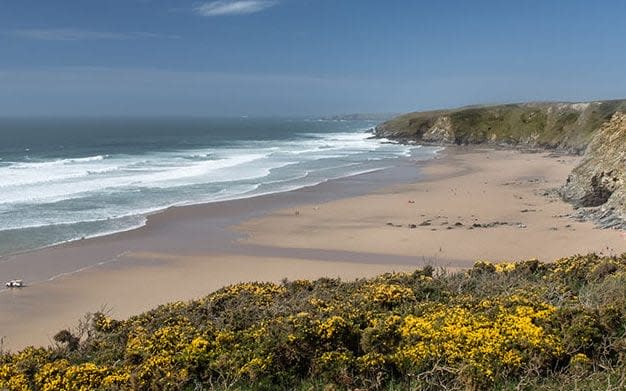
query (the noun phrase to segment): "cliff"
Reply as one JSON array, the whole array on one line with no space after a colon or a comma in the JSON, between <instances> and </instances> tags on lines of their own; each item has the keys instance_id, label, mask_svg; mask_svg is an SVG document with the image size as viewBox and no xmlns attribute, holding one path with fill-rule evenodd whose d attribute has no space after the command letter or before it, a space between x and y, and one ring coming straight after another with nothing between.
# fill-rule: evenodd
<instances>
[{"instance_id":1,"label":"cliff","mask_svg":"<svg viewBox=\"0 0 626 391\"><path fill-rule=\"evenodd\" d=\"M408 113L381 124L375 130L378 137L407 141L442 144L485 144L557 149L579 154L585 153L582 163L571 173L561 191L562 197L579 208L578 217L593 219L603 227L626 228L626 157L626 100L613 100L581 103L529 103L488 106L477 106L448 110Z\"/></svg>"},{"instance_id":2,"label":"cliff","mask_svg":"<svg viewBox=\"0 0 626 391\"><path fill-rule=\"evenodd\" d=\"M491 106L477 106L448 110L411 113L399 116L378 126L375 131L378 136L393 139L410 140L433 143L517 145L560 149L578 153L582 153L591 140L595 131L617 111L626 111L626 99L583 103L528 103Z\"/></svg>"},{"instance_id":3,"label":"cliff","mask_svg":"<svg viewBox=\"0 0 626 391\"><path fill-rule=\"evenodd\" d=\"M626 113L615 113L612 118L601 126L599 130L595 132L592 140L588 146L581 164L572 171L562 189L563 198L580 207L597 207L586 212L589 216L593 217L606 227L619 227L626 218Z\"/></svg>"}]
</instances>

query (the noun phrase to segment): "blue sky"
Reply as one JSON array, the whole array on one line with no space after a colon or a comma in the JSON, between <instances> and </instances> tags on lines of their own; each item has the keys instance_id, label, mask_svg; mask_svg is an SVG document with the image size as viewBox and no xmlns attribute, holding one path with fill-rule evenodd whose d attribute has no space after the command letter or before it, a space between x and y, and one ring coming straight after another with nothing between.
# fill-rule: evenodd
<instances>
[{"instance_id":1,"label":"blue sky","mask_svg":"<svg viewBox=\"0 0 626 391\"><path fill-rule=\"evenodd\" d=\"M359 112L398 112L473 104L535 100L588 100L626 97L626 30L624 1L536 0L515 1L495 0L454 1L344 0L234 0L212 1L161 0L0 0L0 116L46 115L308 115Z\"/></svg>"}]
</instances>

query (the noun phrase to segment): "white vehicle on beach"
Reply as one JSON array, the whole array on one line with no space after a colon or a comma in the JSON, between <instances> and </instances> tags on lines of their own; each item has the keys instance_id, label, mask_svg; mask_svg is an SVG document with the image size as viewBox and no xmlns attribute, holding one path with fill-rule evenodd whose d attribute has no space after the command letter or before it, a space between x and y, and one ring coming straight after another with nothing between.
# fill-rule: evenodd
<instances>
[{"instance_id":1,"label":"white vehicle on beach","mask_svg":"<svg viewBox=\"0 0 626 391\"><path fill-rule=\"evenodd\" d=\"M12 280L8 282L7 281L6 286L9 288L20 288L24 286L23 281L24 280Z\"/></svg>"}]
</instances>

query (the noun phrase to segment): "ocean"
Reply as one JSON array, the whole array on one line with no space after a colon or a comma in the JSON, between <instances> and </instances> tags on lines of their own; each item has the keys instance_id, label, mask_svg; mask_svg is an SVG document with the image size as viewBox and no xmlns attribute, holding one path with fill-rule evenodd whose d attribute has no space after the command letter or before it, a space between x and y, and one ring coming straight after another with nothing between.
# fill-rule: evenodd
<instances>
[{"instance_id":1,"label":"ocean","mask_svg":"<svg viewBox=\"0 0 626 391\"><path fill-rule=\"evenodd\" d=\"M385 169L393 164L394 159L412 157L426 159L434 155L435 149L394 143L381 139L373 139L371 131L377 122L365 121L337 121L294 119L185 119L177 118L155 119L43 119L0 119L0 256L22 252L59 243L133 229L144 224L148 214L170 207L242 198L293 190L332 180Z\"/></svg>"}]
</instances>

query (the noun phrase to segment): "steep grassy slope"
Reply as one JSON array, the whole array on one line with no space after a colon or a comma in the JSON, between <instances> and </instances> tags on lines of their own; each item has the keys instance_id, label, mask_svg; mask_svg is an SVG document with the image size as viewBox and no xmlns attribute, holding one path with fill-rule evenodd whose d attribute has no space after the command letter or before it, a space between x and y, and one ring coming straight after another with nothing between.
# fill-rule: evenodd
<instances>
[{"instance_id":1,"label":"steep grassy slope","mask_svg":"<svg viewBox=\"0 0 626 391\"><path fill-rule=\"evenodd\" d=\"M473 144L487 143L516 145L520 144L535 147L557 148L581 153L590 141L594 132L616 112L626 110L626 100L582 103L529 103L492 106L468 107L451 110L409 113L395 118L380 125L376 129L377 135L383 137L440 143Z\"/></svg>"},{"instance_id":2,"label":"steep grassy slope","mask_svg":"<svg viewBox=\"0 0 626 391\"><path fill-rule=\"evenodd\" d=\"M198 390L202 389L235 390L424 390L453 389L486 390L625 389L626 255L614 257L576 256L545 264L534 260L502 264L478 262L472 269L454 274L437 273L431 268L352 282L327 279L278 283L246 283L227 287L198 300L168 304L121 322L95 313L79 335L65 330L56 335L57 348L29 348L14 354L0 354L0 389L21 390Z\"/></svg>"}]
</instances>

